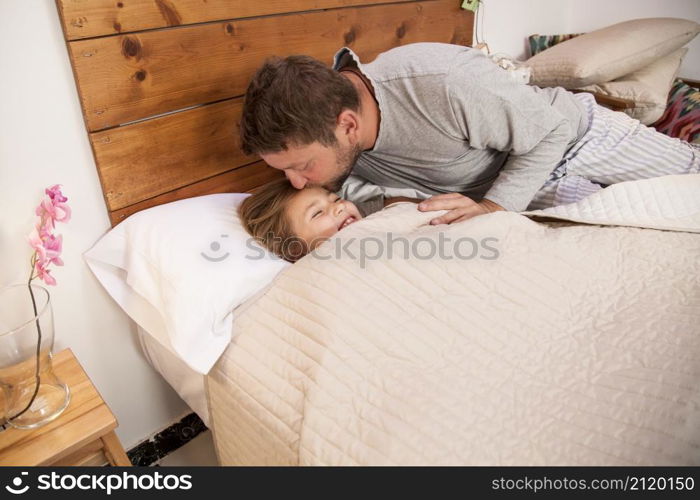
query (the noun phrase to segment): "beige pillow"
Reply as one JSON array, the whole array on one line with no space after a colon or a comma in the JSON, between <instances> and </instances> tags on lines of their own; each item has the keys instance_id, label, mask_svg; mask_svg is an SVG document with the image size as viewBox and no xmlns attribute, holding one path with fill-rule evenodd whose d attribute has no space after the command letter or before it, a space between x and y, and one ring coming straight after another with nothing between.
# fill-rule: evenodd
<instances>
[{"instance_id":1,"label":"beige pillow","mask_svg":"<svg viewBox=\"0 0 700 500\"><path fill-rule=\"evenodd\" d=\"M582 90L590 91L615 97L632 100L636 105L632 108L628 108L623 111L632 117L640 120L643 124L648 125L658 120L665 111L669 92L677 75L681 62L688 49L681 48L643 68L610 82L582 87Z\"/></svg>"},{"instance_id":2,"label":"beige pillow","mask_svg":"<svg viewBox=\"0 0 700 500\"><path fill-rule=\"evenodd\" d=\"M642 68L680 48L694 38L700 30L700 24L690 20L670 18L650 18L626 21L576 37L558 44L536 55L524 63L532 69L531 84L542 86L562 86L566 88L577 88L588 85L608 82Z\"/></svg>"}]
</instances>

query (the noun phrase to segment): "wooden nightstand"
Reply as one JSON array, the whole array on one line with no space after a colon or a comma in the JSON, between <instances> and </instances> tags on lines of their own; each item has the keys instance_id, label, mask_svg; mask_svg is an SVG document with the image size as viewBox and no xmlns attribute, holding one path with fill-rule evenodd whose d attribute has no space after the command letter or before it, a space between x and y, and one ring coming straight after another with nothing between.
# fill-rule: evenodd
<instances>
[{"instance_id":1,"label":"wooden nightstand","mask_svg":"<svg viewBox=\"0 0 700 500\"><path fill-rule=\"evenodd\" d=\"M55 374L70 387L71 400L65 411L57 419L42 427L31 430L22 430L10 428L0 432L0 466L33 466L102 465L108 462L113 465L130 466L130 462L114 431L118 424L115 417L102 399L70 349L66 349L53 356L53 361Z\"/></svg>"}]
</instances>

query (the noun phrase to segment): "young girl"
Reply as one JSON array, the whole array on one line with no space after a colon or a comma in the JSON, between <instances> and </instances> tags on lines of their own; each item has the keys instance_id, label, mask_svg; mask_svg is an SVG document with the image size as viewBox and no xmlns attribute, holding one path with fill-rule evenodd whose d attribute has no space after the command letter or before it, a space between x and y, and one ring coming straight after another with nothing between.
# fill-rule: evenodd
<instances>
[{"instance_id":1,"label":"young girl","mask_svg":"<svg viewBox=\"0 0 700 500\"><path fill-rule=\"evenodd\" d=\"M291 262L295 262L339 231L362 218L360 211L356 205L321 187L294 188L285 177L265 185L243 201L238 210L242 222L245 228L258 243L277 255ZM384 206L400 201L420 201L408 198L390 198L383 201Z\"/></svg>"}]
</instances>

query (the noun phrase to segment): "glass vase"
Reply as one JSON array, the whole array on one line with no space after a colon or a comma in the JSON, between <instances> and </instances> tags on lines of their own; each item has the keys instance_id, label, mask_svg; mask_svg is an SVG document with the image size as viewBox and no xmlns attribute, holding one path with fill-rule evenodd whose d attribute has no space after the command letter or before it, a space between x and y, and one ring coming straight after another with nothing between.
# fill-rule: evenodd
<instances>
[{"instance_id":1,"label":"glass vase","mask_svg":"<svg viewBox=\"0 0 700 500\"><path fill-rule=\"evenodd\" d=\"M52 353L54 338L53 317L49 292L43 286L21 284L8 286L0 290L0 384L4 397L4 420L14 427L24 429L36 428L57 418L66 408L70 400L70 390L54 373L52 363Z\"/></svg>"}]
</instances>

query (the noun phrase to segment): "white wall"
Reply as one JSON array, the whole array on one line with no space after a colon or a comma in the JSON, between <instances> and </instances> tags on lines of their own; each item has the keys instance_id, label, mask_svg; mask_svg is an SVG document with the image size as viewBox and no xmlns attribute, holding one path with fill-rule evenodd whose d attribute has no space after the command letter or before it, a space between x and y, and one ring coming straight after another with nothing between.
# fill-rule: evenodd
<instances>
[{"instance_id":1,"label":"white wall","mask_svg":"<svg viewBox=\"0 0 700 500\"><path fill-rule=\"evenodd\" d=\"M652 17L674 17L690 19L700 23L700 0L508 0L483 0L483 37L493 52L502 52L522 60L530 56L527 48L526 37L532 34L552 34L582 32L589 31L630 19ZM689 50L680 69L679 76L700 80L700 35L688 45Z\"/></svg>"},{"instance_id":2,"label":"white wall","mask_svg":"<svg viewBox=\"0 0 700 500\"><path fill-rule=\"evenodd\" d=\"M30 251L26 238L33 225L33 212L43 193L43 188L56 183L62 184L73 211L72 221L56 228L64 237L64 267L54 269L58 285L50 289L54 309L56 340L54 349L71 348L120 422L117 432L124 446L128 448L188 412L187 407L145 360L137 343L133 324L112 301L93 276L81 256L110 226L82 116L68 56L53 0L0 0L0 92L2 109L0 114L0 286L24 281L28 278Z\"/></svg>"}]
</instances>

